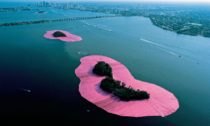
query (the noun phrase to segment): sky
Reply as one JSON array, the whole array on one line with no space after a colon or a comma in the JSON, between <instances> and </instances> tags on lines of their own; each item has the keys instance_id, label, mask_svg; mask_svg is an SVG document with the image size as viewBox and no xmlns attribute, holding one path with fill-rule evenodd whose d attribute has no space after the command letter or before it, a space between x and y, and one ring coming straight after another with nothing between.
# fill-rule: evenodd
<instances>
[{"instance_id":1,"label":"sky","mask_svg":"<svg viewBox=\"0 0 210 126\"><path fill-rule=\"evenodd\" d=\"M210 0L0 0L1 1L58 1L56 2L61 1L104 1L119 2L117 1L121 2L119 1L130 2L132 1L137 2L170 2L168 3L172 2L176 2L183 3L181 2L186 3L210 3Z\"/></svg>"},{"instance_id":2,"label":"sky","mask_svg":"<svg viewBox=\"0 0 210 126\"><path fill-rule=\"evenodd\" d=\"M97 0L100 1L129 1L142 2L210 2L210 0Z\"/></svg>"}]
</instances>

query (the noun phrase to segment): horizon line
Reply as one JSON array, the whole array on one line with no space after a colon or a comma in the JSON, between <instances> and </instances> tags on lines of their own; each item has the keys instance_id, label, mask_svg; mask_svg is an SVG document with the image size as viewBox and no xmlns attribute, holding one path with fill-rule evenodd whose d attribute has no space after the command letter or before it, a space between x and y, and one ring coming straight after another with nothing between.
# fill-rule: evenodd
<instances>
[{"instance_id":1,"label":"horizon line","mask_svg":"<svg viewBox=\"0 0 210 126\"><path fill-rule=\"evenodd\" d=\"M164 0L156 1L144 1L146 0L141 1L133 0L130 1L124 0L115 1L111 0L113 1L109 0L99 0L101 1L93 0L73 0L69 1L65 0L53 0L47 1L49 0L43 0L39 1L35 0L28 1L28 0L3 0L4 1L0 1L1 2L58 2L56 3L65 2L99 2L97 3L104 2L117 3L121 2L122 4L122 2L125 3L164 3L171 4L175 3L188 4L210 4L210 1L162 1Z\"/></svg>"}]
</instances>

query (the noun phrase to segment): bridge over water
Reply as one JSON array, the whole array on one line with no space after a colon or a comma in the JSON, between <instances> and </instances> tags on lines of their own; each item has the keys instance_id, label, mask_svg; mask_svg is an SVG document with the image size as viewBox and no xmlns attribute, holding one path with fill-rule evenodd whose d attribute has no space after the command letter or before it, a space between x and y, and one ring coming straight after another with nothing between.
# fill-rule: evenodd
<instances>
[{"instance_id":1,"label":"bridge over water","mask_svg":"<svg viewBox=\"0 0 210 126\"><path fill-rule=\"evenodd\" d=\"M47 23L56 22L65 22L79 20L86 20L100 18L104 18L117 17L117 15L112 15L114 16L96 16L82 17L78 17L62 18L56 19L46 20L42 20L26 21L14 22L6 23L2 23L1 22L0 27L7 26L15 26L22 25L37 24Z\"/></svg>"}]
</instances>

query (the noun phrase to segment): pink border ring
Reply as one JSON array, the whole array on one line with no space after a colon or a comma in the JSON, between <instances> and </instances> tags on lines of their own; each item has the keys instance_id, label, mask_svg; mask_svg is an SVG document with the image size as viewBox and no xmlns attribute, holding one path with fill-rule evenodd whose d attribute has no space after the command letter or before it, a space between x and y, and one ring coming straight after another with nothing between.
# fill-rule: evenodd
<instances>
[{"instance_id":1,"label":"pink border ring","mask_svg":"<svg viewBox=\"0 0 210 126\"><path fill-rule=\"evenodd\" d=\"M60 30L50 30L52 31L47 31L44 35L45 38L51 39L55 39L60 40L66 42L75 42L80 41L83 39L81 37L70 33L66 31ZM67 36L65 37L54 37L53 34L58 31L63 33Z\"/></svg>"},{"instance_id":2,"label":"pink border ring","mask_svg":"<svg viewBox=\"0 0 210 126\"><path fill-rule=\"evenodd\" d=\"M117 61L108 57L96 55L88 56L80 59L81 63L75 71L76 75L80 80L79 89L81 96L85 98L85 99L106 111L110 113L115 114L120 116L133 117L159 116L164 117L176 112L179 107L179 103L176 97L172 93L161 87L157 85L151 83L145 82L135 79L129 71L124 65ZM93 66L99 61L103 61L109 64L112 68L113 72L113 76L115 80L119 80L125 82L126 86L130 86L135 89L144 90L150 94L150 98L147 100L124 101L122 101L110 94L103 91L99 86L101 81L104 77L98 76L92 73Z\"/></svg>"}]
</instances>

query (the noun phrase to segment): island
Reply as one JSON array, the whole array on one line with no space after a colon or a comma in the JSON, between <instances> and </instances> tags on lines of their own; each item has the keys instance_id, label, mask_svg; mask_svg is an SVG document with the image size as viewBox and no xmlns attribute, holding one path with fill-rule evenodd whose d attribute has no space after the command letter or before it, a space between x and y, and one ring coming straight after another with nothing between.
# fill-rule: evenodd
<instances>
[{"instance_id":1,"label":"island","mask_svg":"<svg viewBox=\"0 0 210 126\"><path fill-rule=\"evenodd\" d=\"M91 56L86 56L80 59L81 64L79 66L75 71L76 76L80 79L79 89L80 95L88 101L107 112L121 116L132 117L138 117L159 116L164 117L176 112L179 107L179 103L177 99L174 94L163 88L155 84L150 83L142 81L135 79L127 68L121 63L111 58L105 56L97 55L89 55ZM96 71L98 72L100 71L103 73L97 74ZM140 99L135 97L141 95Z\"/></svg>"},{"instance_id":2,"label":"island","mask_svg":"<svg viewBox=\"0 0 210 126\"><path fill-rule=\"evenodd\" d=\"M54 39L66 42L77 42L82 40L83 39L79 36L75 35L63 30L50 30L52 31L47 31L44 35L45 38L50 39Z\"/></svg>"},{"instance_id":3,"label":"island","mask_svg":"<svg viewBox=\"0 0 210 126\"><path fill-rule=\"evenodd\" d=\"M48 12L40 10L37 12L36 13L40 14L44 14Z\"/></svg>"},{"instance_id":4,"label":"island","mask_svg":"<svg viewBox=\"0 0 210 126\"><path fill-rule=\"evenodd\" d=\"M93 71L93 73L97 74L95 75L103 76L107 76L112 78L113 77L112 74L112 69L110 65L102 61L100 61L94 66Z\"/></svg>"},{"instance_id":5,"label":"island","mask_svg":"<svg viewBox=\"0 0 210 126\"><path fill-rule=\"evenodd\" d=\"M56 37L66 37L66 36L63 32L59 31L57 31L53 33L53 36Z\"/></svg>"},{"instance_id":6,"label":"island","mask_svg":"<svg viewBox=\"0 0 210 126\"><path fill-rule=\"evenodd\" d=\"M109 93L111 93L120 98L120 100L128 101L131 100L140 100L149 99L149 95L148 93L144 91L140 91L139 89L135 90L131 87L126 87L126 84L123 82L114 79L112 74L112 70L111 66L107 63L103 61L99 61L94 67L93 69L93 73L100 76L107 76L106 78L101 81L100 88L105 91Z\"/></svg>"}]
</instances>

